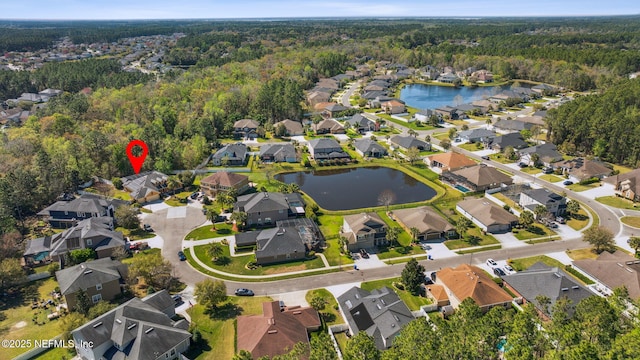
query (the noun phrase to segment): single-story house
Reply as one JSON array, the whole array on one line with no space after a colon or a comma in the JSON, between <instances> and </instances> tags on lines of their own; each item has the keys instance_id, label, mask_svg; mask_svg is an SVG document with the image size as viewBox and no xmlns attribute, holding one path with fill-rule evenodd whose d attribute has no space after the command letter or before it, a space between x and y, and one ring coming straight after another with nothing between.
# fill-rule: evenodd
<instances>
[{"instance_id":1,"label":"single-story house","mask_svg":"<svg viewBox=\"0 0 640 360\"><path fill-rule=\"evenodd\" d=\"M75 309L77 303L76 296L79 290L84 291L94 304L102 300L107 301L111 301L122 293L122 289L128 274L128 267L120 262L107 257L87 262L60 270L56 272L56 278L59 284L60 291L66 302L69 310Z\"/></svg>"},{"instance_id":2,"label":"single-story house","mask_svg":"<svg viewBox=\"0 0 640 360\"><path fill-rule=\"evenodd\" d=\"M307 95L307 101L309 105L314 106L320 103L328 102L331 98L331 94L335 91L331 89L325 89L329 91L320 91L316 90L314 91L310 91Z\"/></svg>"},{"instance_id":3,"label":"single-story house","mask_svg":"<svg viewBox=\"0 0 640 360\"><path fill-rule=\"evenodd\" d=\"M71 334L76 346L76 352L80 358L90 360L113 359L165 359L174 360L181 359L181 354L189 349L191 336L189 329L189 323L183 319L175 321L171 319L175 316L175 302L166 290L161 290L142 299L134 298L119 306L73 330ZM92 346L80 346L88 343Z\"/></svg>"},{"instance_id":4,"label":"single-story house","mask_svg":"<svg viewBox=\"0 0 640 360\"><path fill-rule=\"evenodd\" d=\"M260 154L259 154L261 161L266 162L285 162L294 163L298 161L298 157L297 152L293 144L287 143L273 143L269 144L265 144L260 147Z\"/></svg>"},{"instance_id":5,"label":"single-story house","mask_svg":"<svg viewBox=\"0 0 640 360\"><path fill-rule=\"evenodd\" d=\"M350 159L350 157L344 150L336 140L332 138L316 138L318 139L313 139L308 142L308 146L309 152L312 158L316 160L339 159Z\"/></svg>"},{"instance_id":6,"label":"single-story house","mask_svg":"<svg viewBox=\"0 0 640 360\"><path fill-rule=\"evenodd\" d=\"M417 208L399 209L393 211L393 218L402 226L404 230L411 234L411 228L416 228L419 232L417 237L417 241L441 240L452 237L456 235L455 227L429 206L423 206Z\"/></svg>"},{"instance_id":7,"label":"single-story house","mask_svg":"<svg viewBox=\"0 0 640 360\"><path fill-rule=\"evenodd\" d=\"M220 192L225 192L233 189L239 195L245 193L249 188L249 180L248 176L236 173L223 171L220 171L201 179L201 189L206 195L214 197Z\"/></svg>"},{"instance_id":8,"label":"single-story house","mask_svg":"<svg viewBox=\"0 0 640 360\"><path fill-rule=\"evenodd\" d=\"M233 134L235 138L240 138L255 139L258 135L256 131L259 126L259 122L255 120L251 119L243 119L235 122L234 125L234 130Z\"/></svg>"},{"instance_id":9,"label":"single-story house","mask_svg":"<svg viewBox=\"0 0 640 360\"><path fill-rule=\"evenodd\" d=\"M345 123L348 123L351 127L353 129L362 134L369 131L377 131L378 127L375 122L361 114L356 114L351 117L345 120Z\"/></svg>"},{"instance_id":10,"label":"single-story house","mask_svg":"<svg viewBox=\"0 0 640 360\"><path fill-rule=\"evenodd\" d=\"M431 145L428 143L415 137L408 135L405 136L401 135L392 136L389 141L392 145L396 146L405 150L415 147L420 151L427 150L431 150Z\"/></svg>"},{"instance_id":11,"label":"single-story house","mask_svg":"<svg viewBox=\"0 0 640 360\"><path fill-rule=\"evenodd\" d=\"M355 335L362 331L373 337L376 347L381 350L391 347L395 338L406 325L414 319L413 315L406 305L393 290L388 287L384 287L379 289L375 289L370 292L357 287L354 287L349 290L337 298L339 307L344 319L346 319L350 334Z\"/></svg>"},{"instance_id":12,"label":"single-story house","mask_svg":"<svg viewBox=\"0 0 640 360\"><path fill-rule=\"evenodd\" d=\"M519 205L533 212L535 208L539 205L545 206L549 212L555 216L563 216L566 212L566 206L567 200L566 198L547 189L543 188L537 189L530 189L522 191L519 198Z\"/></svg>"},{"instance_id":13,"label":"single-story house","mask_svg":"<svg viewBox=\"0 0 640 360\"><path fill-rule=\"evenodd\" d=\"M438 119L438 122L442 122L442 118L441 114L438 113L433 110L429 109L424 109L414 114L414 118L418 121L422 122L423 123L428 123L431 121L431 117L434 116Z\"/></svg>"},{"instance_id":14,"label":"single-story house","mask_svg":"<svg viewBox=\"0 0 640 360\"><path fill-rule=\"evenodd\" d=\"M505 119L501 119L493 124L493 128L497 131L503 133L518 133L523 130L531 130L535 124L529 122L519 121L518 119L512 120Z\"/></svg>"},{"instance_id":15,"label":"single-story house","mask_svg":"<svg viewBox=\"0 0 640 360\"><path fill-rule=\"evenodd\" d=\"M496 133L492 131L482 128L478 128L459 132L458 134L458 138L472 143L479 142L489 142L492 138L496 137Z\"/></svg>"},{"instance_id":16,"label":"single-story house","mask_svg":"<svg viewBox=\"0 0 640 360\"><path fill-rule=\"evenodd\" d=\"M596 259L587 259L577 260L573 262L573 266L583 272L597 280L601 284L607 287L610 293L616 288L623 286L627 288L630 298L636 300L640 299L640 260L620 250L613 253L605 252L601 253Z\"/></svg>"},{"instance_id":17,"label":"single-story house","mask_svg":"<svg viewBox=\"0 0 640 360\"><path fill-rule=\"evenodd\" d=\"M233 210L247 213L247 225L272 226L278 221L305 215L305 204L300 194L296 193L287 194L271 192L259 192L255 193L239 196Z\"/></svg>"},{"instance_id":18,"label":"single-story house","mask_svg":"<svg viewBox=\"0 0 640 360\"><path fill-rule=\"evenodd\" d=\"M474 166L478 164L471 159L461 154L456 152L451 151L449 152L441 153L432 155L425 158L424 162L429 166L436 172L449 171L460 169L465 167Z\"/></svg>"},{"instance_id":19,"label":"single-story house","mask_svg":"<svg viewBox=\"0 0 640 360\"><path fill-rule=\"evenodd\" d=\"M321 325L320 317L317 311L310 307L301 307L297 306L281 309L279 300L262 303L263 313L260 315L245 315L237 317L237 349L249 351L254 359L265 357L273 357L286 354L298 343L309 345L309 333L318 330Z\"/></svg>"},{"instance_id":20,"label":"single-story house","mask_svg":"<svg viewBox=\"0 0 640 360\"><path fill-rule=\"evenodd\" d=\"M532 154L537 154L540 162L546 166L550 166L554 163L563 160L563 157L561 153L557 151L557 147L551 143L547 143L538 145L519 150L517 151L520 156L520 161L526 164L533 165Z\"/></svg>"},{"instance_id":21,"label":"single-story house","mask_svg":"<svg viewBox=\"0 0 640 360\"><path fill-rule=\"evenodd\" d=\"M337 116L338 114L347 110L348 110L348 108L342 105L336 103L332 103L326 106L325 106L322 112L322 113L325 117L329 117L333 118Z\"/></svg>"},{"instance_id":22,"label":"single-story house","mask_svg":"<svg viewBox=\"0 0 640 360\"><path fill-rule=\"evenodd\" d=\"M381 145L377 142L368 138L358 139L354 141L354 146L357 153L364 157L368 157L377 158L383 157L387 155L387 150Z\"/></svg>"},{"instance_id":23,"label":"single-story house","mask_svg":"<svg viewBox=\"0 0 640 360\"><path fill-rule=\"evenodd\" d=\"M304 131L302 123L298 121L288 120L290 119L286 119L279 122L273 123L274 132L275 130L277 134L277 128L284 125L286 136L295 136L304 135Z\"/></svg>"},{"instance_id":24,"label":"single-story house","mask_svg":"<svg viewBox=\"0 0 640 360\"><path fill-rule=\"evenodd\" d=\"M509 176L503 173L496 168L487 166L483 163L478 165L464 168L452 171L445 171L440 175L440 179L455 186L460 185L472 191L484 191L488 189L497 188L505 185L509 185L513 183L513 179Z\"/></svg>"},{"instance_id":25,"label":"single-story house","mask_svg":"<svg viewBox=\"0 0 640 360\"><path fill-rule=\"evenodd\" d=\"M608 177L603 181L614 185L614 190L616 195L630 200L636 202L640 202L640 169L636 169L624 174L620 174Z\"/></svg>"},{"instance_id":26,"label":"single-story house","mask_svg":"<svg viewBox=\"0 0 640 360\"><path fill-rule=\"evenodd\" d=\"M518 218L493 202L485 198L470 198L457 203L456 210L470 220L484 231L490 233L502 233L510 231L512 227L518 222Z\"/></svg>"},{"instance_id":27,"label":"single-story house","mask_svg":"<svg viewBox=\"0 0 640 360\"><path fill-rule=\"evenodd\" d=\"M246 162L248 153L247 146L242 143L234 143L232 144L228 144L224 146L215 152L211 159L214 166L244 166Z\"/></svg>"},{"instance_id":28,"label":"single-story house","mask_svg":"<svg viewBox=\"0 0 640 360\"><path fill-rule=\"evenodd\" d=\"M528 145L519 132L513 132L501 136L497 136L489 140L488 145L490 149L502 152L509 146L516 150L522 149L527 147Z\"/></svg>"},{"instance_id":29,"label":"single-story house","mask_svg":"<svg viewBox=\"0 0 640 360\"><path fill-rule=\"evenodd\" d=\"M543 263L539 262L530 267L526 270L510 274L502 278L504 281L504 286L517 296L523 298L524 302L532 303L538 311L538 313L549 319L554 305L558 300L563 299L570 300L569 316L573 315L573 311L578 302L595 294L561 269L557 267L550 267ZM535 299L539 296L544 296L550 300L549 306L543 306Z\"/></svg>"},{"instance_id":30,"label":"single-story house","mask_svg":"<svg viewBox=\"0 0 640 360\"><path fill-rule=\"evenodd\" d=\"M379 246L387 246L389 243L386 237L387 226L377 213L372 212L344 216L341 234L347 238L348 242L348 251L352 252L356 252L360 249L367 248L373 248Z\"/></svg>"},{"instance_id":31,"label":"single-story house","mask_svg":"<svg viewBox=\"0 0 640 360\"><path fill-rule=\"evenodd\" d=\"M344 126L334 119L325 119L314 125L313 124L313 128L316 134L344 134L345 132Z\"/></svg>"},{"instance_id":32,"label":"single-story house","mask_svg":"<svg viewBox=\"0 0 640 360\"><path fill-rule=\"evenodd\" d=\"M555 167L562 169L564 174L568 175L579 181L595 178L601 179L612 174L612 169L608 167L600 161L584 159L585 158L575 158L570 160L566 160L559 163L554 164Z\"/></svg>"},{"instance_id":33,"label":"single-story house","mask_svg":"<svg viewBox=\"0 0 640 360\"><path fill-rule=\"evenodd\" d=\"M128 192L133 200L141 204L159 199L164 194L168 191L167 186L167 182L168 176L157 171L149 171L121 178L123 184L123 188Z\"/></svg>"},{"instance_id":34,"label":"single-story house","mask_svg":"<svg viewBox=\"0 0 640 360\"><path fill-rule=\"evenodd\" d=\"M457 307L463 301L468 298L472 298L482 311L487 312L492 308L497 306L509 308L513 300L511 296L490 278L481 268L472 265L462 264L455 268L445 268L437 272L436 283L445 287L450 303L453 307Z\"/></svg>"}]
</instances>

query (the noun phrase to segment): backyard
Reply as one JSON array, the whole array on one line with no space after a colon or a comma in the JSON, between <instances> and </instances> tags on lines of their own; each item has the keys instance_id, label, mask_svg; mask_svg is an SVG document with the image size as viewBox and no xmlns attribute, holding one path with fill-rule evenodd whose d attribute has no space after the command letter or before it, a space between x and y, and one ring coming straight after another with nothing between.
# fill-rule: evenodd
<instances>
[{"instance_id":1,"label":"backyard","mask_svg":"<svg viewBox=\"0 0 640 360\"><path fill-rule=\"evenodd\" d=\"M220 223L215 223L215 230L211 230L213 229L212 225L207 225L197 228L193 230L185 236L185 240L201 240L205 239L221 237L229 235L233 235L237 232L232 231L232 224Z\"/></svg>"},{"instance_id":2,"label":"backyard","mask_svg":"<svg viewBox=\"0 0 640 360\"><path fill-rule=\"evenodd\" d=\"M312 298L317 297L323 298L326 302L325 308L320 311L326 326L345 323L342 316L337 308L338 304L334 296L328 290L324 289L317 289L308 291L305 296L305 300L310 304ZM294 305L299 305L297 304L291 304Z\"/></svg>"}]
</instances>

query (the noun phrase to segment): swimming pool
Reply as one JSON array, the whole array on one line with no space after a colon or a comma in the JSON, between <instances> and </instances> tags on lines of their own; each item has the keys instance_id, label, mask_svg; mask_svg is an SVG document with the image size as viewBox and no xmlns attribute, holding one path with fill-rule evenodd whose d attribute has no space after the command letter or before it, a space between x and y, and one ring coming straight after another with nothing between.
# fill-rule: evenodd
<instances>
[{"instance_id":1,"label":"swimming pool","mask_svg":"<svg viewBox=\"0 0 640 360\"><path fill-rule=\"evenodd\" d=\"M464 193L470 192L471 190L463 186L459 185L455 185L455 188L460 191Z\"/></svg>"}]
</instances>

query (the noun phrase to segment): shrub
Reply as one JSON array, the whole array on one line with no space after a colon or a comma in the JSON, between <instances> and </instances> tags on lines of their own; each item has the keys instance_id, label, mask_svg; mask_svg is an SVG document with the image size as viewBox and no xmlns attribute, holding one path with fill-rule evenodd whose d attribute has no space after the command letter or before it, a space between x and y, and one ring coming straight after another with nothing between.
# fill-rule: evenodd
<instances>
[{"instance_id":1,"label":"shrub","mask_svg":"<svg viewBox=\"0 0 640 360\"><path fill-rule=\"evenodd\" d=\"M392 285L399 290L400 290L404 291L405 289L405 288L404 284L403 284L399 282L393 282Z\"/></svg>"}]
</instances>

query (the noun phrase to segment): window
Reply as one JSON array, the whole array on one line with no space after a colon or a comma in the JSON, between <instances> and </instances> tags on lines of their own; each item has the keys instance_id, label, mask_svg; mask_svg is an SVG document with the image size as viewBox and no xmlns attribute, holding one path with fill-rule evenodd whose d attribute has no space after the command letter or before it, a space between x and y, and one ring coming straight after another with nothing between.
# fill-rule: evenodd
<instances>
[{"instance_id":1,"label":"window","mask_svg":"<svg viewBox=\"0 0 640 360\"><path fill-rule=\"evenodd\" d=\"M173 349L171 349L171 354L172 356L175 355L176 351L175 352L175 348Z\"/></svg>"},{"instance_id":2,"label":"window","mask_svg":"<svg viewBox=\"0 0 640 360\"><path fill-rule=\"evenodd\" d=\"M95 294L97 295L93 295L92 298L93 303L96 303L103 299L102 298L101 294Z\"/></svg>"},{"instance_id":3,"label":"window","mask_svg":"<svg viewBox=\"0 0 640 360\"><path fill-rule=\"evenodd\" d=\"M102 284L97 284L96 286L96 290L98 291L102 290Z\"/></svg>"},{"instance_id":4,"label":"window","mask_svg":"<svg viewBox=\"0 0 640 360\"><path fill-rule=\"evenodd\" d=\"M86 245L88 246L92 246L92 239L87 239L86 241Z\"/></svg>"}]
</instances>

